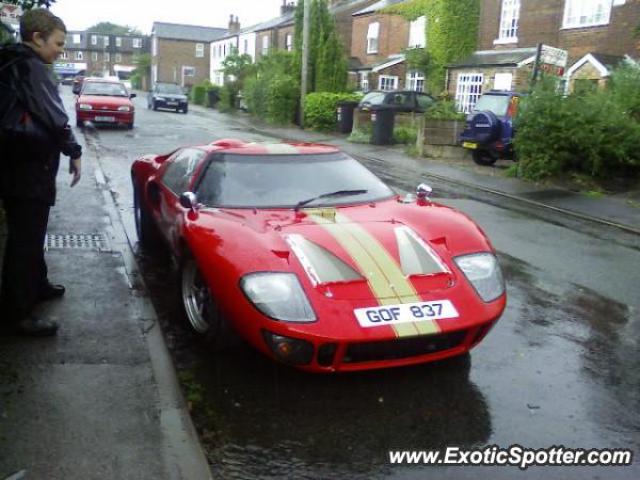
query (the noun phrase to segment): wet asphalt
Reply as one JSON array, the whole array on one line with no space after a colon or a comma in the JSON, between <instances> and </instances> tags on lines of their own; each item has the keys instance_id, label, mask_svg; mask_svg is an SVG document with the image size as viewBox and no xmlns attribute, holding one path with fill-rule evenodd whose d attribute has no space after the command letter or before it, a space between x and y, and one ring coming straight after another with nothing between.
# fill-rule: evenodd
<instances>
[{"instance_id":1,"label":"wet asphalt","mask_svg":"<svg viewBox=\"0 0 640 480\"><path fill-rule=\"evenodd\" d=\"M422 450L459 446L469 449L494 444L504 448L517 443L530 449L563 445L572 448L629 448L640 452L640 288L639 284L640 244L637 236L532 207L512 206L494 197L444 183L432 183L437 201L464 211L478 221L498 250L508 286L508 306L500 322L472 353L470 367L456 362L349 375L321 376L305 374L275 364L242 345L221 354L212 353L189 334L181 315L171 261L164 255L150 257L137 251L139 266L161 322L215 478L381 478L404 479L441 478L608 478L635 479L640 476L639 460L627 467L532 467L522 472L515 467L462 467L390 465L388 455L389 449ZM136 127L133 131L85 128L85 140L97 157L126 230L133 231L132 194L129 178L129 166L139 154L168 152L178 146L232 137L258 141L270 138L218 112L193 107L187 115L146 110L144 95L137 99ZM411 159L393 164L363 156L364 163L400 191L410 191L429 171L429 165Z\"/></svg>"}]
</instances>

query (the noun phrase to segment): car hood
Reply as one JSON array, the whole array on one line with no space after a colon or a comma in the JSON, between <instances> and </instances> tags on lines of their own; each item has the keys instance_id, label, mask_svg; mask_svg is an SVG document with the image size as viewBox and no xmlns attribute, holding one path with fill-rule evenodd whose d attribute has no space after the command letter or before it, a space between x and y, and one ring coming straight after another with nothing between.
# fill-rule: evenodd
<instances>
[{"instance_id":1,"label":"car hood","mask_svg":"<svg viewBox=\"0 0 640 480\"><path fill-rule=\"evenodd\" d=\"M126 106L133 107L131 100L127 97L104 96L94 95L82 95L78 97L77 103L84 103L89 104L96 108L105 107L115 107Z\"/></svg>"},{"instance_id":2,"label":"car hood","mask_svg":"<svg viewBox=\"0 0 640 480\"><path fill-rule=\"evenodd\" d=\"M215 247L225 259L236 264L238 273L242 275L254 271L292 271L313 288L336 299L371 299L372 293L381 302L392 300L405 302L417 296L453 288L460 279L453 262L453 256L492 249L482 231L467 217L449 208L435 205L426 208L400 205L396 202L385 202L393 205L389 208L375 208L369 205L357 207L310 209L299 212L280 210L262 211L212 210L200 217L208 217L211 221L203 219L198 223L216 237ZM247 254L247 245L251 245L251 255Z\"/></svg>"},{"instance_id":3,"label":"car hood","mask_svg":"<svg viewBox=\"0 0 640 480\"><path fill-rule=\"evenodd\" d=\"M157 93L153 95L156 97L160 97L169 100L181 100L183 101L187 99L187 96L183 94L165 94Z\"/></svg>"}]
</instances>

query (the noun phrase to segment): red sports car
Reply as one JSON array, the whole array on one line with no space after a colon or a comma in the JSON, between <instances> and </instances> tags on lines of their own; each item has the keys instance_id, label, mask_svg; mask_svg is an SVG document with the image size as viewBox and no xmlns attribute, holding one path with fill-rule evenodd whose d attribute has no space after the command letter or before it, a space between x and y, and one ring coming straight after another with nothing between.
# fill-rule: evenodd
<instances>
[{"instance_id":1,"label":"red sports car","mask_svg":"<svg viewBox=\"0 0 640 480\"><path fill-rule=\"evenodd\" d=\"M87 122L117 125L122 124L131 130L134 125L134 115L135 109L131 99L137 96L129 93L123 83L106 79L96 78L85 78L75 105L77 126L81 127Z\"/></svg>"},{"instance_id":2,"label":"red sports car","mask_svg":"<svg viewBox=\"0 0 640 480\"><path fill-rule=\"evenodd\" d=\"M317 372L352 371L415 364L464 355L482 339L501 316L506 304L504 281L493 248L480 227L462 213L428 200L429 187L421 184L416 195L399 196L360 163L332 146L308 144L258 144L224 139L205 145L181 148L166 155L150 155L137 159L132 166L135 219L141 246L150 247L159 240L165 240L180 267L181 297L190 328L219 347L233 331L267 356L305 370Z\"/></svg>"}]
</instances>

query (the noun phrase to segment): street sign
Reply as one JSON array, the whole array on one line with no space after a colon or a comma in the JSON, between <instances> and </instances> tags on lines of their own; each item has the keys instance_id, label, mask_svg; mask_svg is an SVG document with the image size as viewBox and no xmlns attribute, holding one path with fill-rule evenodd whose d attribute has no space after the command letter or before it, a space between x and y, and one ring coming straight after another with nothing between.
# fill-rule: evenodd
<instances>
[{"instance_id":1,"label":"street sign","mask_svg":"<svg viewBox=\"0 0 640 480\"><path fill-rule=\"evenodd\" d=\"M553 65L560 67L564 69L566 67L568 56L568 51L546 45L542 45L541 55L540 59L540 63L544 64Z\"/></svg>"}]
</instances>

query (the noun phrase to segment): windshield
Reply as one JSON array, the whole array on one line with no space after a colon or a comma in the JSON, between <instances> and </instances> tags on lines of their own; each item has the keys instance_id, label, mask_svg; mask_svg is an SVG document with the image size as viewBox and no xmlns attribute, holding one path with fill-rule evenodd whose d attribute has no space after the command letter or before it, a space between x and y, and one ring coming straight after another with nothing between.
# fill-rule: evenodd
<instances>
[{"instance_id":1,"label":"windshield","mask_svg":"<svg viewBox=\"0 0 640 480\"><path fill-rule=\"evenodd\" d=\"M157 88L158 93L169 94L181 94L183 93L181 87L177 85L173 84L159 84L158 83Z\"/></svg>"},{"instance_id":2,"label":"windshield","mask_svg":"<svg viewBox=\"0 0 640 480\"><path fill-rule=\"evenodd\" d=\"M507 113L510 97L507 95L491 95L485 94L480 97L474 108L474 111L489 111L493 112L497 116L505 116Z\"/></svg>"},{"instance_id":3,"label":"windshield","mask_svg":"<svg viewBox=\"0 0 640 480\"><path fill-rule=\"evenodd\" d=\"M82 91L82 95L92 95L113 96L117 96L128 97L127 91L124 85L119 83L105 82L85 82Z\"/></svg>"},{"instance_id":4,"label":"windshield","mask_svg":"<svg viewBox=\"0 0 640 480\"><path fill-rule=\"evenodd\" d=\"M227 154L213 160L208 167L197 189L198 201L208 206L244 208L294 208L299 202L337 191L354 191L353 195L335 195L319 199L311 203L311 207L341 205L375 201L391 197L395 193L379 179L356 160L343 153L310 155L239 155Z\"/></svg>"},{"instance_id":5,"label":"windshield","mask_svg":"<svg viewBox=\"0 0 640 480\"><path fill-rule=\"evenodd\" d=\"M381 104L385 101L384 100L386 94L383 92L370 92L363 97L361 101L361 104L367 103L368 104Z\"/></svg>"}]
</instances>

